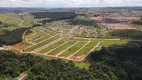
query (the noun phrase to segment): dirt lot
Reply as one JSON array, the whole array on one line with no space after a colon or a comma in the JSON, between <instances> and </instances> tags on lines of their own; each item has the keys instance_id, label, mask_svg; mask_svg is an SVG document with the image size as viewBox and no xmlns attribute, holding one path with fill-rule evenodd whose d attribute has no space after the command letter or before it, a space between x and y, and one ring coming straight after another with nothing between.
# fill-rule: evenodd
<instances>
[{"instance_id":1,"label":"dirt lot","mask_svg":"<svg viewBox=\"0 0 142 80\"><path fill-rule=\"evenodd\" d=\"M19 43L18 44L11 46L7 46L8 49L12 50L16 50L21 52L22 50L30 46L31 44L26 43L28 44Z\"/></svg>"},{"instance_id":2,"label":"dirt lot","mask_svg":"<svg viewBox=\"0 0 142 80\"><path fill-rule=\"evenodd\" d=\"M106 28L111 29L134 29L138 28L140 26L137 27L137 25L132 25L131 22L133 20L138 20L141 18L135 17L110 17L108 18L112 19L112 23L110 20L110 24L108 21L108 23L104 22L105 18L99 17L90 17L91 20L95 20L99 22L105 26ZM113 23L113 19L116 20L126 20L129 22L119 22Z\"/></svg>"},{"instance_id":3,"label":"dirt lot","mask_svg":"<svg viewBox=\"0 0 142 80\"><path fill-rule=\"evenodd\" d=\"M106 28L111 29L136 29L130 25L122 23L102 23Z\"/></svg>"},{"instance_id":4,"label":"dirt lot","mask_svg":"<svg viewBox=\"0 0 142 80\"><path fill-rule=\"evenodd\" d=\"M123 19L130 21L133 20L140 20L140 18L138 17L107 17L109 18L118 20Z\"/></svg>"}]
</instances>

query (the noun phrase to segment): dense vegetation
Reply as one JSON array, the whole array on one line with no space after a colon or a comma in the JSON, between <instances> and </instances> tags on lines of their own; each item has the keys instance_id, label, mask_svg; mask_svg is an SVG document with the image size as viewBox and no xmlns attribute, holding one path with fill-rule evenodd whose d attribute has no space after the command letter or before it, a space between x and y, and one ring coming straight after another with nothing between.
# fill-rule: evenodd
<instances>
[{"instance_id":1,"label":"dense vegetation","mask_svg":"<svg viewBox=\"0 0 142 80\"><path fill-rule=\"evenodd\" d=\"M43 18L43 20L39 21L44 24L45 24L45 23L59 20L70 19L75 18L77 15L73 12L33 12L35 13L31 13L34 17L39 19ZM45 18L45 19L44 20L44 18ZM48 18L50 19L47 19Z\"/></svg>"},{"instance_id":2,"label":"dense vegetation","mask_svg":"<svg viewBox=\"0 0 142 80\"><path fill-rule=\"evenodd\" d=\"M16 77L21 73L28 70L35 64L39 61L41 61L41 58L39 57L34 56L30 55L23 55L25 54L21 55L17 55L13 52L9 51L0 51L0 70L1 68L0 72L0 76L1 78L4 77Z\"/></svg>"},{"instance_id":3,"label":"dense vegetation","mask_svg":"<svg viewBox=\"0 0 142 80\"><path fill-rule=\"evenodd\" d=\"M13 78L17 76L21 73L25 71L29 72L29 80L89 80L100 79L109 80L109 78L113 77L114 79L115 75L110 70L110 68L104 65L100 65L92 66L88 69L90 70L76 68L73 62L66 62L59 60L46 60L40 57L34 56L27 54L17 55L12 52L6 51L1 51L0 54L0 69L1 69L0 73L0 77L3 78L7 77L11 77Z\"/></svg>"},{"instance_id":4,"label":"dense vegetation","mask_svg":"<svg viewBox=\"0 0 142 80\"><path fill-rule=\"evenodd\" d=\"M68 19L73 18L77 16L74 12L33 12L35 13L30 13L36 17L34 18L49 18L58 20L63 19Z\"/></svg>"},{"instance_id":5,"label":"dense vegetation","mask_svg":"<svg viewBox=\"0 0 142 80\"><path fill-rule=\"evenodd\" d=\"M94 63L99 63L101 65L106 65L110 67L110 71L111 69L117 77L118 79L119 80L141 80L142 78L142 48L117 48L112 46L112 47L105 48L105 47L100 51L96 52L91 55L90 56L91 59L89 59L96 62ZM114 80L113 78L112 80Z\"/></svg>"},{"instance_id":6,"label":"dense vegetation","mask_svg":"<svg viewBox=\"0 0 142 80\"><path fill-rule=\"evenodd\" d=\"M66 21L71 25L82 25L89 26L93 26L97 27L98 25L97 26L96 21L92 20L82 19L74 19Z\"/></svg>"},{"instance_id":7,"label":"dense vegetation","mask_svg":"<svg viewBox=\"0 0 142 80\"><path fill-rule=\"evenodd\" d=\"M108 48L103 47L102 50L96 52L91 54L88 58L88 62L90 62L90 66L89 69L81 69L75 66L73 62L70 61L68 62L63 61L59 60L51 60L43 59L42 57L30 55L31 54L26 54L18 55L12 52L8 51L1 51L0 54L0 70L1 68L0 75L0 79L3 78L13 78L17 76L21 73L27 71L27 72L29 76L29 80L141 80L142 78L142 49L140 48L123 48L125 47L119 48L115 48L118 46L113 46L111 47L106 47Z\"/></svg>"},{"instance_id":8,"label":"dense vegetation","mask_svg":"<svg viewBox=\"0 0 142 80\"><path fill-rule=\"evenodd\" d=\"M110 33L112 36L121 37L125 37L138 38L142 38L142 31L136 30L117 30L113 31Z\"/></svg>"},{"instance_id":9,"label":"dense vegetation","mask_svg":"<svg viewBox=\"0 0 142 80\"><path fill-rule=\"evenodd\" d=\"M7 14L7 16L3 15L0 15L0 46L3 45L12 45L18 43L22 41L22 36L25 31L30 27L33 26L29 23L31 23L29 19L26 19L22 21L20 18L16 17L13 17L18 15L16 14Z\"/></svg>"},{"instance_id":10,"label":"dense vegetation","mask_svg":"<svg viewBox=\"0 0 142 80\"><path fill-rule=\"evenodd\" d=\"M142 21L133 21L132 23L134 24L141 25L142 25Z\"/></svg>"},{"instance_id":11,"label":"dense vegetation","mask_svg":"<svg viewBox=\"0 0 142 80\"><path fill-rule=\"evenodd\" d=\"M10 31L6 30L2 32L4 33L1 35L0 36L0 43L7 45L12 45L18 43L22 41L22 37L23 33L28 29L26 28L20 28Z\"/></svg>"},{"instance_id":12,"label":"dense vegetation","mask_svg":"<svg viewBox=\"0 0 142 80\"><path fill-rule=\"evenodd\" d=\"M35 18L50 18L46 20L43 20L44 22L47 21L47 22L59 20L67 19L71 19L76 17L77 15L73 12L35 12L30 14L34 15Z\"/></svg>"}]
</instances>

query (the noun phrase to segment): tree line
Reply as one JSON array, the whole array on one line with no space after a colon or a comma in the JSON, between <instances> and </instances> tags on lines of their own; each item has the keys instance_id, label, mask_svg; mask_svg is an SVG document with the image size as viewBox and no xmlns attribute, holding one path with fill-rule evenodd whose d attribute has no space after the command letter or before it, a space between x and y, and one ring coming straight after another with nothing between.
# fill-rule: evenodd
<instances>
[{"instance_id":1,"label":"tree line","mask_svg":"<svg viewBox=\"0 0 142 80\"><path fill-rule=\"evenodd\" d=\"M111 72L112 70L117 78L117 80L141 80L142 78L142 61L141 63L142 57L142 48L128 48L124 47L120 48L116 46L113 46L109 47L103 47L102 50L91 54L89 57L89 58L93 65L95 62L96 64L105 65L109 67ZM114 80L113 78L112 80Z\"/></svg>"},{"instance_id":2,"label":"tree line","mask_svg":"<svg viewBox=\"0 0 142 80\"><path fill-rule=\"evenodd\" d=\"M45 23L54 21L68 19L72 19L76 17L78 15L73 12L33 12L35 13L31 13L34 17L39 19L43 18L43 19L44 20L39 21L44 24L45 24ZM50 18L48 19L44 19L44 18Z\"/></svg>"},{"instance_id":3,"label":"tree line","mask_svg":"<svg viewBox=\"0 0 142 80\"><path fill-rule=\"evenodd\" d=\"M90 26L98 27L98 26L95 20L91 20L83 19L73 19L66 21L71 25L77 25Z\"/></svg>"},{"instance_id":4,"label":"tree line","mask_svg":"<svg viewBox=\"0 0 142 80\"><path fill-rule=\"evenodd\" d=\"M49 18L58 20L63 19L68 19L73 18L77 16L74 12L35 12L30 14L34 15L35 18Z\"/></svg>"},{"instance_id":5,"label":"tree line","mask_svg":"<svg viewBox=\"0 0 142 80\"><path fill-rule=\"evenodd\" d=\"M132 22L133 24L142 25L142 18L140 22L140 20L138 21L134 21Z\"/></svg>"},{"instance_id":6,"label":"tree line","mask_svg":"<svg viewBox=\"0 0 142 80\"><path fill-rule=\"evenodd\" d=\"M28 80L141 80L142 78L142 49L140 48L129 48L117 46L112 46L110 47L102 47L102 49L93 53L88 57L87 62L91 63L90 64L90 67L87 69L81 69L75 66L75 64L71 61L63 61L59 59L55 59L49 60L45 59L42 57L29 54L23 54L19 55L14 53L15 52L7 51L0 51L0 75L0 79L4 80L6 78L10 78L7 80L9 80L16 77L21 73L26 71L28 74Z\"/></svg>"},{"instance_id":7,"label":"tree line","mask_svg":"<svg viewBox=\"0 0 142 80\"><path fill-rule=\"evenodd\" d=\"M91 67L87 70L88 69L81 69L75 66L73 62L69 61L70 62L66 62L61 60L52 59L54 60L46 60L41 57L28 54L26 54L18 55L13 52L9 51L0 51L0 69L0 79L5 80L3 79L10 78L6 80L9 80L18 76L19 76L19 74L25 71L28 73L28 80L97 80L95 79L109 80L113 79L114 80L117 78L114 73L114 72L111 71L111 68L105 65L97 65L89 66Z\"/></svg>"},{"instance_id":8,"label":"tree line","mask_svg":"<svg viewBox=\"0 0 142 80\"><path fill-rule=\"evenodd\" d=\"M13 45L22 41L23 40L22 37L23 33L29 28L19 28L11 31L5 30L4 30L2 35L0 35L0 43L6 45Z\"/></svg>"}]
</instances>

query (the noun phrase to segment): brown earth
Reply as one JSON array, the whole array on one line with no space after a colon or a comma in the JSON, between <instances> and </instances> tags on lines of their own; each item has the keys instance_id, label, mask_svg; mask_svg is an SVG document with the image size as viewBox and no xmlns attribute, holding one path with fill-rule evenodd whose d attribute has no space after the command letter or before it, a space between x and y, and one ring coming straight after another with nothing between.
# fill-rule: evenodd
<instances>
[{"instance_id":1,"label":"brown earth","mask_svg":"<svg viewBox=\"0 0 142 80\"><path fill-rule=\"evenodd\" d=\"M21 51L28 47L32 45L31 44L25 43L26 44L22 43L18 43L18 44L10 46L8 46L6 47L10 50L16 50L20 52L23 52Z\"/></svg>"}]
</instances>

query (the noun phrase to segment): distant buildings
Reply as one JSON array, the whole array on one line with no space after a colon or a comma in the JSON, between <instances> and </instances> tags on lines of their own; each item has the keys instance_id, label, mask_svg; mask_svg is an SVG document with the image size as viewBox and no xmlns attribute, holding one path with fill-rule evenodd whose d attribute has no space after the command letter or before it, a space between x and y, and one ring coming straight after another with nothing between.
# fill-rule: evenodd
<instances>
[{"instance_id":1,"label":"distant buildings","mask_svg":"<svg viewBox=\"0 0 142 80\"><path fill-rule=\"evenodd\" d=\"M22 21L23 18L24 20L24 14L23 13L19 13L18 15Z\"/></svg>"}]
</instances>

